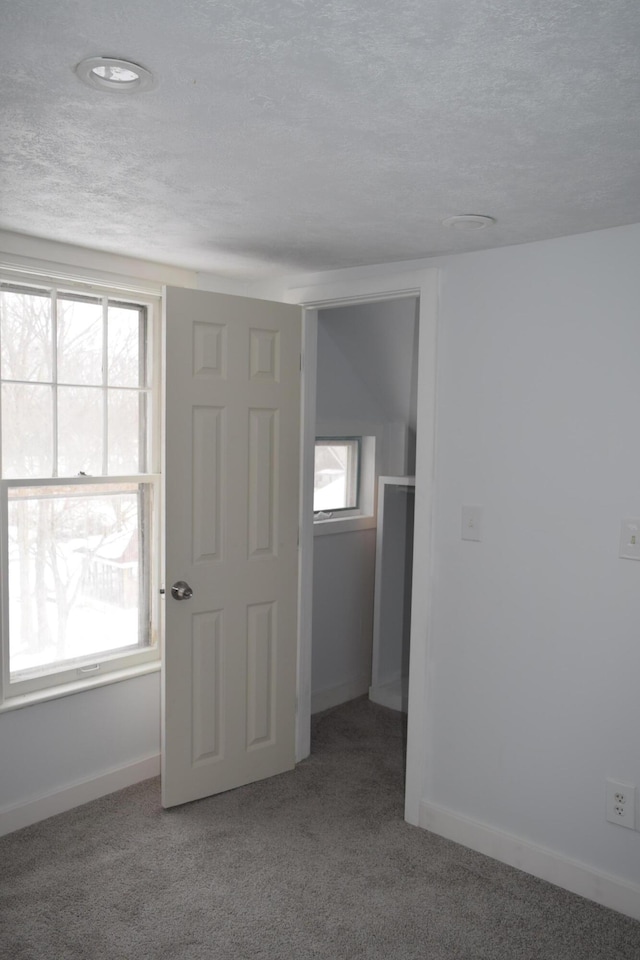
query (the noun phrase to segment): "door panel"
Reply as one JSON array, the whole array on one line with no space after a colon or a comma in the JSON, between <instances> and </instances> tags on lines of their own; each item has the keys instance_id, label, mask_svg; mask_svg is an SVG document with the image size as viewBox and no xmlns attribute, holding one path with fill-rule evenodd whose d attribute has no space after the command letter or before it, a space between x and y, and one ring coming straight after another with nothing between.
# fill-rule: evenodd
<instances>
[{"instance_id":1,"label":"door panel","mask_svg":"<svg viewBox=\"0 0 640 960\"><path fill-rule=\"evenodd\" d=\"M163 806L170 806L225 790L290 769L294 762L297 630L300 341L301 315L298 307L169 287L166 295L166 605L163 668L162 774ZM194 591L190 600L172 599L170 585L184 579Z\"/></svg>"}]
</instances>

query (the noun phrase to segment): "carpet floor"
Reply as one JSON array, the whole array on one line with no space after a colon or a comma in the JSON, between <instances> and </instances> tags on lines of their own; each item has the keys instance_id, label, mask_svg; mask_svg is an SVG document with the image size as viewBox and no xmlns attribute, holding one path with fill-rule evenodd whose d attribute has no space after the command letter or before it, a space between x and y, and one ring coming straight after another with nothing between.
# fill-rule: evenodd
<instances>
[{"instance_id":1,"label":"carpet floor","mask_svg":"<svg viewBox=\"0 0 640 960\"><path fill-rule=\"evenodd\" d=\"M160 809L158 780L150 780L0 839L0 956L10 960L308 960L364 958L390 960L640 960L639 923L403 822L403 716L360 699L313 718L313 755L290 773L169 811Z\"/></svg>"}]
</instances>

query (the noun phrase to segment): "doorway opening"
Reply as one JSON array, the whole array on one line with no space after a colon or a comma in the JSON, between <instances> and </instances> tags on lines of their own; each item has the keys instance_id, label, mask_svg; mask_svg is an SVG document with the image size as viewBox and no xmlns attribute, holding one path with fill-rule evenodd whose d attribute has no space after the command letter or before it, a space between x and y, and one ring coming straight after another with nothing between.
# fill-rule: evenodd
<instances>
[{"instance_id":1,"label":"doorway opening","mask_svg":"<svg viewBox=\"0 0 640 960\"><path fill-rule=\"evenodd\" d=\"M315 433L312 619L311 660L311 714L366 696L381 705L406 712L408 680L417 407L419 304L416 295L367 303L318 309L315 402ZM353 458L359 450L357 494L352 479L350 495L344 492L355 472L346 459L347 448ZM358 500L358 509L339 509L342 503L352 505Z\"/></svg>"}]
</instances>

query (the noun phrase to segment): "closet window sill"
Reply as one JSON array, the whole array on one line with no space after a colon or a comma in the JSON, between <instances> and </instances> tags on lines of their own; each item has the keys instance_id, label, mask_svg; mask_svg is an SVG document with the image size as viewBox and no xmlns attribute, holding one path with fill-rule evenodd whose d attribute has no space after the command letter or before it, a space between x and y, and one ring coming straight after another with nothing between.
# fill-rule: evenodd
<instances>
[{"instance_id":1,"label":"closet window sill","mask_svg":"<svg viewBox=\"0 0 640 960\"><path fill-rule=\"evenodd\" d=\"M314 521L314 536L322 536L332 534L337 534L355 532L376 528L376 519L374 515L365 515L363 516L355 516L344 518L331 518L324 520L318 520Z\"/></svg>"}]
</instances>

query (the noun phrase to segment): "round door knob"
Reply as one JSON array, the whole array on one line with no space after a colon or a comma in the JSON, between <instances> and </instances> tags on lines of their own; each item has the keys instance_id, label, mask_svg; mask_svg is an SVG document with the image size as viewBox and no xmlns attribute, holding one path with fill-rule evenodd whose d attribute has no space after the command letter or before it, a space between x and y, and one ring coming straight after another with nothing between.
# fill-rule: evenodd
<instances>
[{"instance_id":1,"label":"round door knob","mask_svg":"<svg viewBox=\"0 0 640 960\"><path fill-rule=\"evenodd\" d=\"M185 600L190 599L193 595L193 590L186 581L179 580L171 588L171 594L174 599L179 600Z\"/></svg>"}]
</instances>

